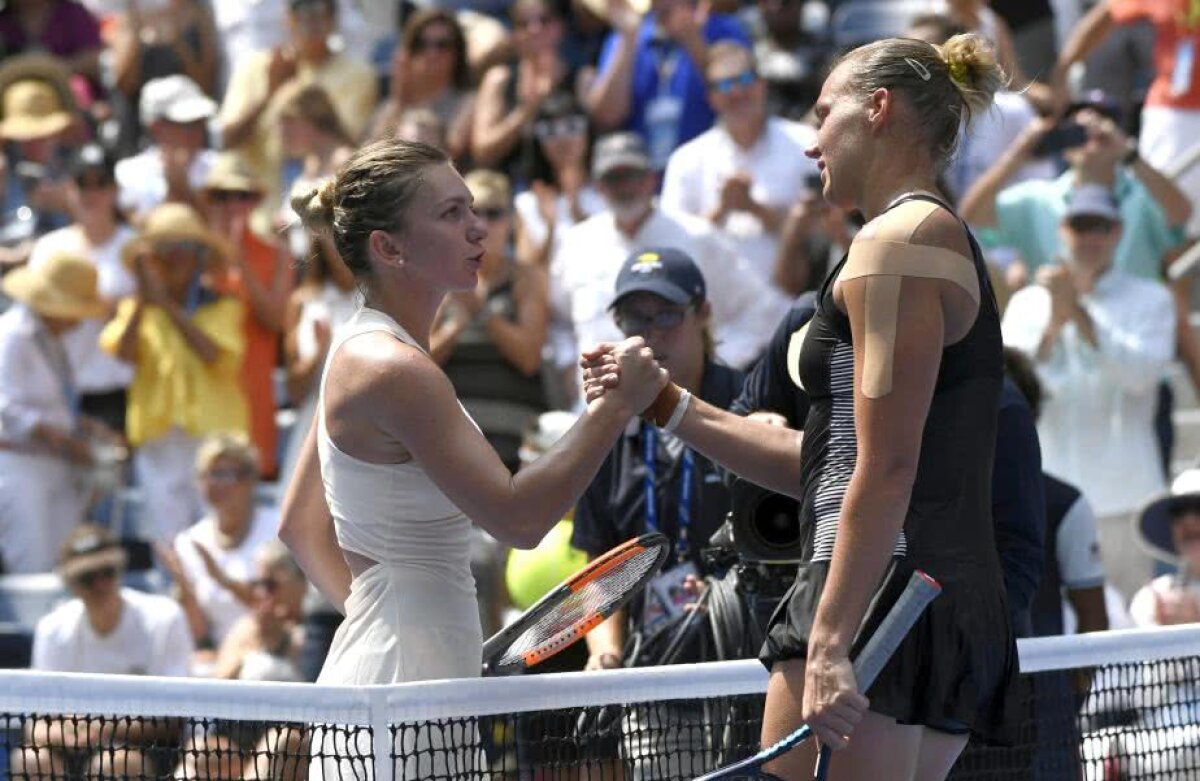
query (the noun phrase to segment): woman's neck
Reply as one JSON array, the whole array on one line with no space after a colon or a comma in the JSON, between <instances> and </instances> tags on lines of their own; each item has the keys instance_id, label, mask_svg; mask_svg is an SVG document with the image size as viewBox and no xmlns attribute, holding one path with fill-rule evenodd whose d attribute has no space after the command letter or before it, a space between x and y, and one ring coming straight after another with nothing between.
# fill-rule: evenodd
<instances>
[{"instance_id":1,"label":"woman's neck","mask_svg":"<svg viewBox=\"0 0 1200 781\"><path fill-rule=\"evenodd\" d=\"M907 194L921 192L937 196L938 188L935 179L929 172L917 172L900 176L885 178L878 178L873 182L869 181L863 191L864 195L859 202L864 218L869 222L879 216L897 199Z\"/></svg>"},{"instance_id":2,"label":"woman's neck","mask_svg":"<svg viewBox=\"0 0 1200 781\"><path fill-rule=\"evenodd\" d=\"M77 223L88 245L95 247L106 244L116 232L118 227L115 221L105 216L93 213L88 213Z\"/></svg>"},{"instance_id":3,"label":"woman's neck","mask_svg":"<svg viewBox=\"0 0 1200 781\"><path fill-rule=\"evenodd\" d=\"M444 297L444 291L417 290L411 287L375 283L364 292L364 302L366 306L386 314L394 320L428 353L430 347L430 334L435 317Z\"/></svg>"},{"instance_id":4,"label":"woman's neck","mask_svg":"<svg viewBox=\"0 0 1200 781\"><path fill-rule=\"evenodd\" d=\"M225 550L237 548L245 539L249 531L251 518L253 511L252 506L242 508L232 508L216 512L216 527L215 531L216 541L219 547Z\"/></svg>"}]
</instances>

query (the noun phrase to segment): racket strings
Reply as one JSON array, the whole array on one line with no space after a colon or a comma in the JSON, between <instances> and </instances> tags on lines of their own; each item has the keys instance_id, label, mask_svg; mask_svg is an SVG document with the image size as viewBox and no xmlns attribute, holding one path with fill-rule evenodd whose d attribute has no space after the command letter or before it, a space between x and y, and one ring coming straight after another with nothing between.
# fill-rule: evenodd
<instances>
[{"instance_id":1,"label":"racket strings","mask_svg":"<svg viewBox=\"0 0 1200 781\"><path fill-rule=\"evenodd\" d=\"M511 663L531 655L541 655L571 641L580 634L585 633L606 617L657 565L661 551L655 548L644 548L633 553L618 564L608 569L594 579L584 583L515 639L500 658L499 665Z\"/></svg>"}]
</instances>

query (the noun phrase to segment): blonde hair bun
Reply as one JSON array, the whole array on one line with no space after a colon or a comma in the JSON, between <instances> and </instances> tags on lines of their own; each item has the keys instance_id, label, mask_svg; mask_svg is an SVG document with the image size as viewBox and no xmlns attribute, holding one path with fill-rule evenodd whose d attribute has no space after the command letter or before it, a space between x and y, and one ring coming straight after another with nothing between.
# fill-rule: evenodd
<instances>
[{"instance_id":1,"label":"blonde hair bun","mask_svg":"<svg viewBox=\"0 0 1200 781\"><path fill-rule=\"evenodd\" d=\"M958 89L970 115L974 116L991 106L995 93L1005 86L1008 79L999 64L993 47L989 41L975 33L954 35L939 48L940 55L954 84Z\"/></svg>"},{"instance_id":2,"label":"blonde hair bun","mask_svg":"<svg viewBox=\"0 0 1200 781\"><path fill-rule=\"evenodd\" d=\"M335 179L331 177L314 186L292 191L290 202L292 209L300 218L303 225L310 231L318 235L329 233L333 228L334 212Z\"/></svg>"}]
</instances>

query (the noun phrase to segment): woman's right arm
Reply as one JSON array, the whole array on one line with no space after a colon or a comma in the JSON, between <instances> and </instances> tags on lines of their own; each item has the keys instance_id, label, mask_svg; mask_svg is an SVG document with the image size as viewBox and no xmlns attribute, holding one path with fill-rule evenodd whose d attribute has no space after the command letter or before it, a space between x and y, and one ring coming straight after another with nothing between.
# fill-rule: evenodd
<instances>
[{"instance_id":1,"label":"woman's right arm","mask_svg":"<svg viewBox=\"0 0 1200 781\"><path fill-rule=\"evenodd\" d=\"M278 535L291 551L307 577L336 609L344 614L344 603L349 594L352 577L337 540L332 517L325 495L316 446L318 422L314 419L300 452L296 468L284 498ZM319 405L316 414L324 414Z\"/></svg>"},{"instance_id":2,"label":"woman's right arm","mask_svg":"<svg viewBox=\"0 0 1200 781\"><path fill-rule=\"evenodd\" d=\"M519 98L511 109L506 108L505 91L510 81L518 78L516 69L506 65L498 65L489 70L481 85L475 107L475 115L471 133L471 149L476 165L485 167L497 165L513 150L520 141L522 133L535 116L540 100L545 95L540 91L531 92L528 99Z\"/></svg>"},{"instance_id":3,"label":"woman's right arm","mask_svg":"<svg viewBox=\"0 0 1200 781\"><path fill-rule=\"evenodd\" d=\"M665 383L666 376L640 338L625 341L614 350L622 372L623 385L589 406L578 422L549 451L514 477L463 409L448 378L429 357L413 349L397 349L390 335L365 335L347 343L335 357L332 369L343 387L327 396L328 408L346 423L344 441L380 432L405 448L454 504L476 524L510 547L533 548L550 528L561 520L584 492L630 418L648 406ZM355 455L350 440L337 445ZM336 441L340 431L330 430Z\"/></svg>"}]
</instances>

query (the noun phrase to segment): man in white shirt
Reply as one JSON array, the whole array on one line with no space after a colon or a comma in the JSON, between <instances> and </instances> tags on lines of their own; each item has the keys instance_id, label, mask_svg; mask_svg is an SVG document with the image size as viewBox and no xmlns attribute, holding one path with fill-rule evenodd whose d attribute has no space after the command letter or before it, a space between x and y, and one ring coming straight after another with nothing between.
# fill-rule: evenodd
<instances>
[{"instance_id":1,"label":"man in white shirt","mask_svg":"<svg viewBox=\"0 0 1200 781\"><path fill-rule=\"evenodd\" d=\"M758 357L790 303L788 298L762 280L704 219L662 211L654 201L657 179L642 139L635 133L615 133L598 141L593 156L593 177L608 209L569 228L551 262L551 297L554 319L574 333L573 347L563 346L561 336L556 350L558 366L572 365L582 351L602 341L619 341L622 337L607 311L618 272L627 257L651 246L675 247L693 258L709 285L718 359L742 369Z\"/></svg>"},{"instance_id":2,"label":"man in white shirt","mask_svg":"<svg viewBox=\"0 0 1200 781\"><path fill-rule=\"evenodd\" d=\"M33 640L32 668L38 671L171 676L186 676L192 645L182 610L172 599L123 588L120 583L126 561L126 552L106 528L81 523L69 537L60 556L59 572L75 597L38 621ZM26 726L29 747L11 757L14 777L24 772L61 774L68 764L87 767L89 777L139 777L157 774L142 750L149 745L167 745L181 737L178 722L111 719L104 720L42 720Z\"/></svg>"},{"instance_id":3,"label":"man in white shirt","mask_svg":"<svg viewBox=\"0 0 1200 781\"><path fill-rule=\"evenodd\" d=\"M1038 375L1049 395L1039 426L1045 471L1077 486L1093 505L1100 522L1101 547L1110 579L1127 597L1149 577L1149 560L1137 547L1129 517L1149 495L1162 491L1165 481L1153 432L1157 387L1174 352L1175 310L1170 292L1160 283L1127 275L1112 267L1114 252L1121 237L1121 215L1112 193L1101 185L1082 185L1073 189L1062 224L1063 259L1059 264L1038 268L1036 283L1013 295L1003 320L1004 342L1033 357Z\"/></svg>"},{"instance_id":4,"label":"man in white shirt","mask_svg":"<svg viewBox=\"0 0 1200 781\"><path fill-rule=\"evenodd\" d=\"M805 157L805 149L814 142L815 134L811 127L767 115L767 85L756 73L753 52L734 41L723 41L711 45L705 72L709 101L717 115L717 125L675 150L668 161L659 206L665 210L689 214L709 221L764 281L784 287L787 278L786 269L777 270L780 231L789 208L808 190L808 177L819 175L815 161Z\"/></svg>"},{"instance_id":5,"label":"man in white shirt","mask_svg":"<svg viewBox=\"0 0 1200 781\"><path fill-rule=\"evenodd\" d=\"M193 203L208 173L214 153L207 147L207 123L216 114L217 104L188 76L178 74L151 80L143 86L139 106L140 119L153 143L139 154L119 161L115 169L120 206L137 220L165 201Z\"/></svg>"}]
</instances>

